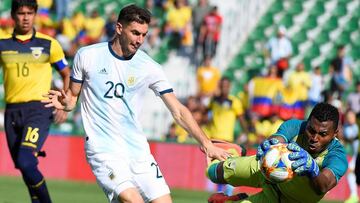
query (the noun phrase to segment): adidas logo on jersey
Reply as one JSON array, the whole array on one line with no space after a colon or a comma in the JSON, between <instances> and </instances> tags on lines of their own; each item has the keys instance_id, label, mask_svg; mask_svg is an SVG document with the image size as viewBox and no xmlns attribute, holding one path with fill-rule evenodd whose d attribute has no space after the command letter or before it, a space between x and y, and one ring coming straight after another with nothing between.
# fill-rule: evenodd
<instances>
[{"instance_id":1,"label":"adidas logo on jersey","mask_svg":"<svg viewBox=\"0 0 360 203\"><path fill-rule=\"evenodd\" d=\"M108 74L108 73L104 67L103 69L99 70L99 73L102 74Z\"/></svg>"}]
</instances>

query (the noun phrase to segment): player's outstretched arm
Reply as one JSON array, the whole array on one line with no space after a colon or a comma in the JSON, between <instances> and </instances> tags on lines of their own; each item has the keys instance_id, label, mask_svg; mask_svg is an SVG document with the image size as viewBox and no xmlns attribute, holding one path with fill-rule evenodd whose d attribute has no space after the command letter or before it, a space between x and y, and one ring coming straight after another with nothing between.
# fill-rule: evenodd
<instances>
[{"instance_id":1,"label":"player's outstretched arm","mask_svg":"<svg viewBox=\"0 0 360 203\"><path fill-rule=\"evenodd\" d=\"M225 150L217 147L209 140L205 134L198 125L191 113L185 106L181 104L173 93L167 93L161 96L161 97L167 107L170 111L173 117L178 124L182 127L198 141L201 146L203 150L207 155L209 157L213 159L217 159L222 161L231 155Z\"/></svg>"},{"instance_id":2,"label":"player's outstretched arm","mask_svg":"<svg viewBox=\"0 0 360 203\"><path fill-rule=\"evenodd\" d=\"M65 92L64 90L58 91L54 90L50 90L47 94L43 95L46 99L45 99L40 102L45 103L45 107L49 107L47 108L53 107L59 110L70 111L74 109L76 105L77 99L81 89L81 84L79 83L70 82L69 88Z\"/></svg>"}]
</instances>

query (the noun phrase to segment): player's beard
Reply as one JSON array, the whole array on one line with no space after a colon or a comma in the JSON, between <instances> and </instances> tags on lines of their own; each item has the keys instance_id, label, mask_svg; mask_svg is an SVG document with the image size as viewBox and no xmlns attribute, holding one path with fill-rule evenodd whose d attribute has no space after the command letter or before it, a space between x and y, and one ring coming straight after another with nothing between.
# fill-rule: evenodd
<instances>
[{"instance_id":1,"label":"player's beard","mask_svg":"<svg viewBox=\"0 0 360 203\"><path fill-rule=\"evenodd\" d=\"M138 49L138 47L134 45L132 45L132 43L126 38L119 37L118 42L123 53L123 57L128 57L134 54L135 54Z\"/></svg>"}]
</instances>

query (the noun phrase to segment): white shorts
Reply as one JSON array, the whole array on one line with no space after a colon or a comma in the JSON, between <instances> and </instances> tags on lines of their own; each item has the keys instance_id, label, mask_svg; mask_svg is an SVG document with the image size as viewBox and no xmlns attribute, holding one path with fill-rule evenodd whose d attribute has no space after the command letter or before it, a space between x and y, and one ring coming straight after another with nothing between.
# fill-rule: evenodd
<instances>
[{"instance_id":1,"label":"white shorts","mask_svg":"<svg viewBox=\"0 0 360 203\"><path fill-rule=\"evenodd\" d=\"M170 193L169 188L161 172L157 163L152 155L149 156L140 160L131 160L124 158L110 159L97 155L95 156L87 155L87 160L90 165L98 183L105 193L111 203L119 202L118 199L119 194L123 191L130 188L136 188L143 198L145 202L149 202L162 196Z\"/></svg>"}]
</instances>

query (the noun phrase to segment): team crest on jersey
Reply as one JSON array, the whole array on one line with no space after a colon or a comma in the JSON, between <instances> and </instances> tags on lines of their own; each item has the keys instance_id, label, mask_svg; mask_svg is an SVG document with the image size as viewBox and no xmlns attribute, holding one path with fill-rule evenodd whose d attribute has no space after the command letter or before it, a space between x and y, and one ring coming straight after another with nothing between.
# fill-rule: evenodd
<instances>
[{"instance_id":1,"label":"team crest on jersey","mask_svg":"<svg viewBox=\"0 0 360 203\"><path fill-rule=\"evenodd\" d=\"M42 56L42 50L45 48L41 47L31 47L29 48L33 51L32 52L33 57L37 59L40 58L41 54Z\"/></svg>"},{"instance_id":2,"label":"team crest on jersey","mask_svg":"<svg viewBox=\"0 0 360 203\"><path fill-rule=\"evenodd\" d=\"M127 80L127 85L129 86L133 86L135 84L136 80L134 76L130 76Z\"/></svg>"}]
</instances>

